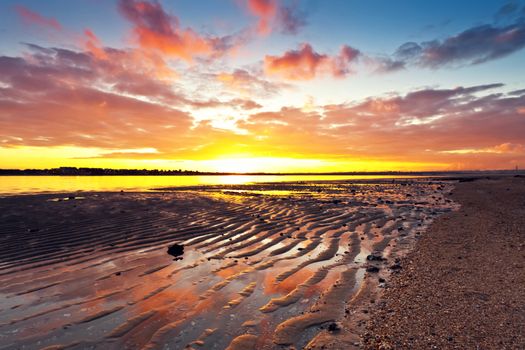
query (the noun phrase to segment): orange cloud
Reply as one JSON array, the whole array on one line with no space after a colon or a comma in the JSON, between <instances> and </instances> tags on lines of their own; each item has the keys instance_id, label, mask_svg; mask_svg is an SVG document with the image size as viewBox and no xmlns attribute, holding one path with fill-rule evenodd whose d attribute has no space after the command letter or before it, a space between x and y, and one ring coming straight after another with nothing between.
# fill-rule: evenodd
<instances>
[{"instance_id":1,"label":"orange cloud","mask_svg":"<svg viewBox=\"0 0 525 350\"><path fill-rule=\"evenodd\" d=\"M491 154L521 154L521 155L525 154L525 148L522 144L506 143L501 144L496 146L477 149L467 148L469 149L459 149L453 150L443 151L443 153L454 154L482 154L486 153Z\"/></svg>"},{"instance_id":2,"label":"orange cloud","mask_svg":"<svg viewBox=\"0 0 525 350\"><path fill-rule=\"evenodd\" d=\"M525 153L525 146L521 144L505 143L503 143L492 148L491 150L495 153Z\"/></svg>"},{"instance_id":3,"label":"orange cloud","mask_svg":"<svg viewBox=\"0 0 525 350\"><path fill-rule=\"evenodd\" d=\"M124 16L134 24L133 30L137 40L140 45L145 48L156 49L166 54L178 57L188 61L192 60L194 56L202 54L209 54L212 50L210 43L204 38L200 36L190 28L184 29L180 28L178 19L166 13L162 7L158 2L127 0L120 0L119 7Z\"/></svg>"},{"instance_id":4,"label":"orange cloud","mask_svg":"<svg viewBox=\"0 0 525 350\"><path fill-rule=\"evenodd\" d=\"M214 57L219 56L231 51L243 43L246 39L242 33L221 37L210 37L201 35L190 28L182 28L177 17L169 14L162 8L161 4L155 1L123 0L119 0L119 7L120 11L133 25L133 32L134 36L141 48L149 50L154 50L164 54L182 59L186 61L192 61L194 57L199 56Z\"/></svg>"},{"instance_id":5,"label":"orange cloud","mask_svg":"<svg viewBox=\"0 0 525 350\"><path fill-rule=\"evenodd\" d=\"M290 80L310 80L319 75L331 75L334 77L344 77L350 73L350 65L358 59L360 52L357 50L346 45L342 47L339 54L335 56L331 56L315 52L310 44L304 42L298 50L291 50L286 52L281 56L266 56L264 60L265 72L270 75L277 75Z\"/></svg>"},{"instance_id":6,"label":"orange cloud","mask_svg":"<svg viewBox=\"0 0 525 350\"><path fill-rule=\"evenodd\" d=\"M90 52L96 57L100 59L107 59L107 56L103 48L102 49L102 44L100 40L91 30L87 29L85 29L84 33L85 37L85 41L84 45L89 52Z\"/></svg>"},{"instance_id":7,"label":"orange cloud","mask_svg":"<svg viewBox=\"0 0 525 350\"><path fill-rule=\"evenodd\" d=\"M250 135L253 142L270 154L281 154L306 155L323 159L331 158L352 159L377 159L388 161L436 162L442 164L450 164L451 169L459 164L462 169L511 168L525 162L524 139L521 131L525 126L525 121L514 109L525 102L525 92L517 96L493 94L476 98L477 93L501 87L500 83L465 88L447 89L422 89L403 96L376 97L355 103L324 106L324 112L310 112L295 108L284 108L279 111L253 114L247 119L238 122L238 126Z\"/></svg>"},{"instance_id":8,"label":"orange cloud","mask_svg":"<svg viewBox=\"0 0 525 350\"><path fill-rule=\"evenodd\" d=\"M524 140L525 118L517 111L525 105L525 89L507 93L488 93L492 89L500 89L502 85L496 84L448 89L422 89L403 95L376 96L365 100L308 109L285 107L275 111L267 111L255 101L236 98L226 101L216 99L196 100L179 92L173 86L150 72L151 67L135 57L135 51L102 48L108 59L99 59L90 52L27 45L30 51L22 57L0 56L0 144L3 148L21 146L55 147L60 146L102 148L113 152L101 154L104 158L125 157L132 159L209 159L226 154L241 153L256 157L275 157L321 159L330 161L361 160L450 164L460 164L464 168L511 168L518 164L525 164ZM188 110L201 108L234 109L244 116L235 122L235 128L218 130L210 121L198 122ZM245 78L253 84L253 75L233 71L232 75Z\"/></svg>"},{"instance_id":9,"label":"orange cloud","mask_svg":"<svg viewBox=\"0 0 525 350\"><path fill-rule=\"evenodd\" d=\"M58 31L62 30L62 26L60 24L56 19L52 18L47 18L21 5L17 5L15 8L17 12L24 20L30 24L34 24L46 27L51 28Z\"/></svg>"}]
</instances>

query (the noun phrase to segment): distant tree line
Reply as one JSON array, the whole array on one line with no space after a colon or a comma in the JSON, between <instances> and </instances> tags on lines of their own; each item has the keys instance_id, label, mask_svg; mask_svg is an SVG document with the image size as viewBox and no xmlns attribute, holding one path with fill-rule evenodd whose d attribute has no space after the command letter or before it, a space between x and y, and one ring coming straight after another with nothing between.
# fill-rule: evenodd
<instances>
[{"instance_id":1,"label":"distant tree line","mask_svg":"<svg viewBox=\"0 0 525 350\"><path fill-rule=\"evenodd\" d=\"M177 169L179 170L139 169L121 169L99 168L95 168L59 167L61 168L43 169L0 169L0 175L50 175L73 176L96 176L119 175L197 175L216 174L196 171L192 171Z\"/></svg>"},{"instance_id":2,"label":"distant tree line","mask_svg":"<svg viewBox=\"0 0 525 350\"><path fill-rule=\"evenodd\" d=\"M144 175L160 176L175 175L238 175L241 173L211 172L204 172L188 170L133 169L88 168L66 167L60 167L49 169L0 169L0 176L32 175L42 176L46 175L63 176L87 176ZM426 176L461 175L503 174L512 174L523 173L523 171L517 170L480 170L458 171L433 171L419 172L395 171L373 172L316 172L274 173L268 172L246 173L241 175L375 175L398 176Z\"/></svg>"}]
</instances>

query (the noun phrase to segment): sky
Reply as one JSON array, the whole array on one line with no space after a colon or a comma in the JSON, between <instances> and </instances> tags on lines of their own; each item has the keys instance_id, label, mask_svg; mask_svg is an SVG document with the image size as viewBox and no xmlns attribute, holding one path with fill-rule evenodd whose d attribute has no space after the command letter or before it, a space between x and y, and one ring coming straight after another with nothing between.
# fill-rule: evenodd
<instances>
[{"instance_id":1,"label":"sky","mask_svg":"<svg viewBox=\"0 0 525 350\"><path fill-rule=\"evenodd\" d=\"M525 1L521 1L317 0L116 0L32 0L0 1L0 168L49 168L61 166L251 172L296 172L514 169L525 165Z\"/></svg>"}]
</instances>

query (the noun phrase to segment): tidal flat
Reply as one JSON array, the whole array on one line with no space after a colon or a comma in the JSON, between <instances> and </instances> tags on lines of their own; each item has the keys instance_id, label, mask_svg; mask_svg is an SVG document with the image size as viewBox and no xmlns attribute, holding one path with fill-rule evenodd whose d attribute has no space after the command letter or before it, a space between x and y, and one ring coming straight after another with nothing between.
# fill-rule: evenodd
<instances>
[{"instance_id":1,"label":"tidal flat","mask_svg":"<svg viewBox=\"0 0 525 350\"><path fill-rule=\"evenodd\" d=\"M341 335L351 344L359 345L358 327L377 292L387 285L391 275L402 269L400 260L425 233L425 229L440 215L457 209L458 205L446 197L454 188L454 181L422 179L297 182L182 187L145 192L92 192L11 196L0 200L0 349L264 349L319 348Z\"/></svg>"}]
</instances>

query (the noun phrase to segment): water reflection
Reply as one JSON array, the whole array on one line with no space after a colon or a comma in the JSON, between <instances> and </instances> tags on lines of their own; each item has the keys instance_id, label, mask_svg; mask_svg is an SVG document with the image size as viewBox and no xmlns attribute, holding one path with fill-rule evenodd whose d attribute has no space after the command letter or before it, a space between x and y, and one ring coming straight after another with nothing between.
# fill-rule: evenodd
<instances>
[{"instance_id":1,"label":"water reflection","mask_svg":"<svg viewBox=\"0 0 525 350\"><path fill-rule=\"evenodd\" d=\"M0 195L4 196L16 194L41 193L57 193L83 191L146 191L154 188L211 185L234 185L271 182L320 181L355 179L409 178L405 176L391 176L369 175L365 176L339 175L284 175L280 176L268 175L239 175L217 176L185 176L180 176L0 176Z\"/></svg>"},{"instance_id":2,"label":"water reflection","mask_svg":"<svg viewBox=\"0 0 525 350\"><path fill-rule=\"evenodd\" d=\"M324 324L330 310L338 310L334 317L343 313L346 300L352 299L354 282L359 285L367 265L366 256L374 250L391 260L417 232L435 216L452 208L442 200L446 187L421 181L410 185L384 184L354 185L350 183L321 184L313 182L289 187L286 199L270 195L280 185L257 185L260 196L248 196L235 192L244 186L227 186L232 192L218 196L209 191L179 191L160 193L85 193L82 200L47 201L39 199L36 205L27 205L35 197L16 197L0 200L0 220L0 229L7 234L0 265L0 337L8 349L39 349L48 346L100 349L140 348L149 349L196 347L224 349L237 337L248 334L257 337L257 348L275 348L275 334L280 334L277 341L301 348L319 332L320 328L311 326ZM184 246L182 260L174 261L166 248L176 243ZM27 218L38 218L38 231L29 232L25 226ZM251 177L241 177L230 181L251 181ZM140 177L149 180L171 180L164 178ZM50 199L70 197L47 195ZM305 191L316 192L311 196L304 196ZM334 300L323 300L332 294ZM381 274L388 268L381 266Z\"/></svg>"}]
</instances>

